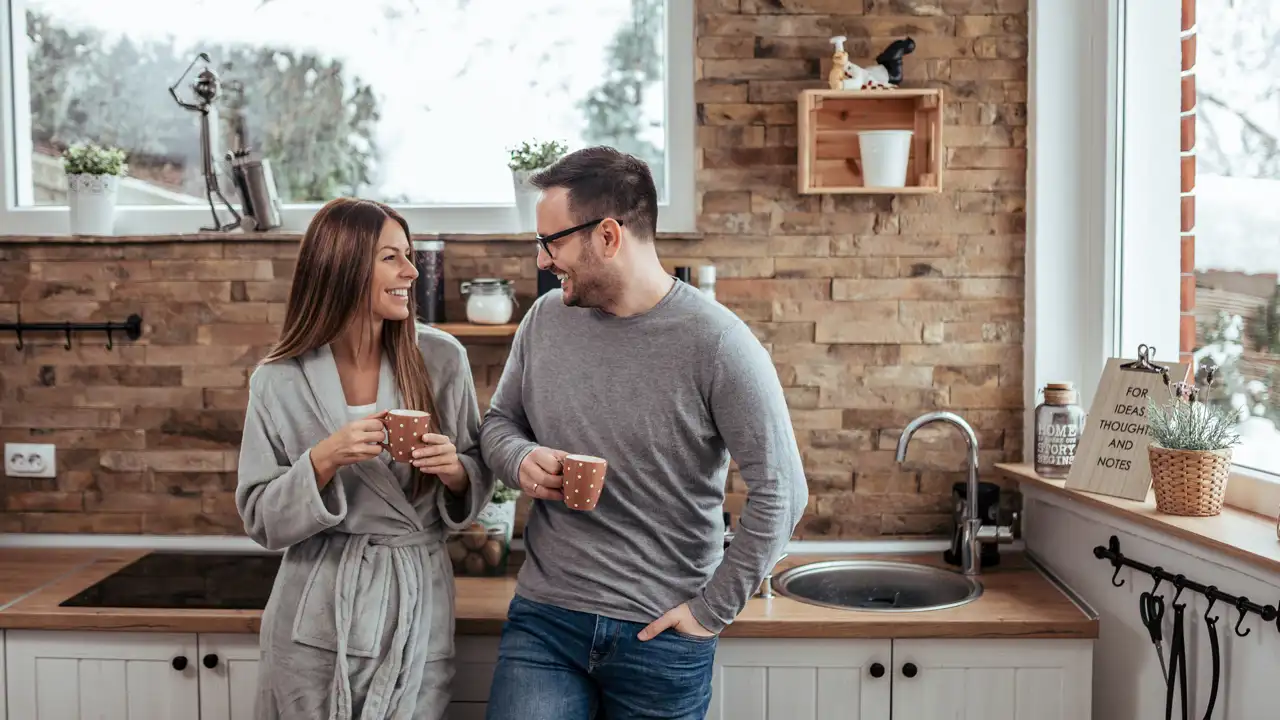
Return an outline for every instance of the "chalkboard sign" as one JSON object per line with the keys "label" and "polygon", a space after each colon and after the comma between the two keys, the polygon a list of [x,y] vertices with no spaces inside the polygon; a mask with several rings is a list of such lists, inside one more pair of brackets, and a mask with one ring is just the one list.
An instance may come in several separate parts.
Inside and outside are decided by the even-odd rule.
{"label": "chalkboard sign", "polygon": [[1151,361],[1156,348],[1139,345],[1139,359],[1133,361],[1117,358],[1108,359],[1093,399],[1072,467],[1065,483],[1067,488],[1139,501],[1146,500],[1152,482],[1148,452],[1151,439],[1147,427],[1148,399],[1154,399],[1159,405],[1167,399],[1171,382],[1186,381],[1190,365],[1180,363],[1158,364]]}

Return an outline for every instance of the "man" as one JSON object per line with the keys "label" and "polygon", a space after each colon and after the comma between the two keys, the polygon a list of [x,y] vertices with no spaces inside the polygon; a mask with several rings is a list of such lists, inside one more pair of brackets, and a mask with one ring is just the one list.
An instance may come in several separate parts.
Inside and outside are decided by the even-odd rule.
{"label": "man", "polygon": [[[482,455],[498,477],[535,500],[524,534],[526,554],[503,634],[487,713],[488,720],[586,720],[602,709],[608,718],[703,718],[708,708],[716,637],[741,611],[789,540],[808,500],[807,487],[784,396],[769,354],[735,314],[664,271],[656,252],[657,196],[646,164],[607,147],[575,151],[531,180],[542,191],[537,206],[538,266],[558,275],[562,287],[537,299],[522,322],[481,430]],[[572,510],[563,500],[561,470],[565,454],[597,455],[608,462],[602,494],[594,511]],[[737,462],[749,492],[732,546],[723,549],[722,505],[730,455]]]}

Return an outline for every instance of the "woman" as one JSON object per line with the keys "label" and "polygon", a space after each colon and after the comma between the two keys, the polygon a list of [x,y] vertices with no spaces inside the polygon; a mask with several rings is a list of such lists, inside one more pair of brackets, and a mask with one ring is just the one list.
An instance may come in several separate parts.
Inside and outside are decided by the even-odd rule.
{"label": "woman", "polygon": [[[452,566],[441,542],[447,528],[467,528],[491,496],[495,480],[481,460],[478,439],[480,416],[466,351],[453,337],[432,328],[416,328],[412,285],[416,277],[406,220],[386,206],[365,200],[337,199],[320,209],[303,236],[280,339],[251,377],[235,501],[249,535],[264,548],[286,550],[262,619],[257,718],[440,718],[447,707],[454,643]],[[398,407],[430,412],[429,430],[411,463],[396,463],[384,452],[382,414]]]}

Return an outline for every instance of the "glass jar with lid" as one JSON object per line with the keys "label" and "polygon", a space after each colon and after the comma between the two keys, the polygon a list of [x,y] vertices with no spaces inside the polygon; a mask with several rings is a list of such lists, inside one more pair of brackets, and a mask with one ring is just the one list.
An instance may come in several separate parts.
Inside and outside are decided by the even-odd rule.
{"label": "glass jar with lid", "polygon": [[516,305],[514,290],[510,281],[496,278],[479,278],[461,283],[460,291],[462,295],[467,296],[466,308],[468,321],[474,324],[491,325],[507,324],[511,321]]}
{"label": "glass jar with lid", "polygon": [[1035,410],[1034,467],[1036,474],[1050,478],[1067,478],[1073,463],[1078,443],[1085,426],[1086,413],[1078,403],[1078,394],[1071,382],[1047,383],[1043,390],[1044,400]]}

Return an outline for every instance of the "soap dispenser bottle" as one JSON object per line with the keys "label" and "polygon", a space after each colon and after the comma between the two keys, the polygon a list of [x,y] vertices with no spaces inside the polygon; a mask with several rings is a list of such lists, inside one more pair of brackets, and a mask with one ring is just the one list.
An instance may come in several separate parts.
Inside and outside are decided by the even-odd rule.
{"label": "soap dispenser bottle", "polygon": [[832,66],[828,74],[828,81],[830,89],[839,90],[844,88],[844,82],[847,77],[846,66],[849,60],[844,44],[847,38],[846,36],[833,36],[830,41],[835,47],[832,58]]}

